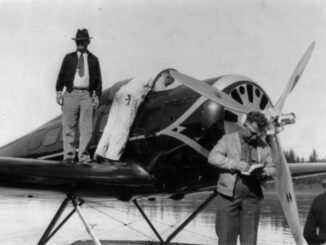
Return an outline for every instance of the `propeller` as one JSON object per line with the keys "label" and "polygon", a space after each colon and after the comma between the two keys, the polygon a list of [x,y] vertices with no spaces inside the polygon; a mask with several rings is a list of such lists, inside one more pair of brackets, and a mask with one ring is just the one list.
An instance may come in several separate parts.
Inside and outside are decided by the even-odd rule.
{"label": "propeller", "polygon": [[[277,169],[275,177],[275,185],[286,218],[296,243],[300,245],[305,243],[301,230],[298,211],[297,204],[294,192],[292,177],[280,143],[280,141],[277,135],[277,130],[275,130],[273,135],[271,135],[271,144],[274,161],[277,163]],[[231,110],[245,114],[249,113],[250,109],[247,107],[242,105],[223,92],[208,84],[186,75],[175,71],[171,71],[171,76],[202,95]],[[282,115],[282,111],[287,98],[297,84],[310,58],[315,45],[313,41],[295,68],[286,87],[274,107],[268,108],[263,111],[272,124],[276,124],[278,120]]]}
{"label": "propeller", "polygon": [[274,117],[279,115],[282,111],[285,102],[288,96],[292,91],[298,82],[310,58],[315,45],[315,42],[313,41],[299,62],[295,68],[285,89],[273,108],[271,112],[272,116]]}
{"label": "propeller", "polygon": [[[280,201],[282,207],[289,226],[291,230],[293,237],[298,245],[304,244],[304,239],[301,230],[297,204],[294,192],[293,183],[291,173],[283,152],[280,141],[277,135],[275,133],[271,138],[271,145],[273,153],[273,159],[277,164],[276,168],[277,168],[276,174],[274,178],[275,180],[275,185]],[[274,107],[267,109],[267,113],[269,113],[272,118],[280,118],[284,104],[288,96],[292,91],[298,82],[310,58],[316,42],[312,42],[311,44],[297,65],[294,71],[291,76],[289,81],[286,87]]]}
{"label": "propeller", "polygon": [[242,105],[238,102],[233,99],[228,95],[222,91],[206,83],[176,71],[171,70],[170,75],[175,79],[181,82],[195,91],[209,99],[231,110],[238,112],[248,114],[251,110],[247,107]]}
{"label": "propeller", "polygon": [[273,135],[271,138],[271,144],[273,159],[277,165],[276,166],[276,173],[274,177],[275,183],[275,189],[278,194],[281,205],[288,224],[290,228],[292,234],[297,245],[304,245],[304,239],[301,230],[299,217],[297,204],[295,195],[294,190],[292,178],[290,170],[284,155],[280,141],[277,135]]}

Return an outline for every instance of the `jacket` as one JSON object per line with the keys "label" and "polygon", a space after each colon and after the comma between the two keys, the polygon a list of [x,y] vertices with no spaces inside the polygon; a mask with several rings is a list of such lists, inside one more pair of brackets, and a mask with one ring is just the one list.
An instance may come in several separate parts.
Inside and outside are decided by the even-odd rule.
{"label": "jacket", "polygon": [[[77,67],[78,59],[77,51],[70,53],[65,56],[61,66],[56,85],[56,91],[62,91],[65,85],[69,94],[73,89],[73,82]],[[100,97],[102,90],[102,83],[100,67],[97,57],[88,51],[88,56],[89,78],[89,91],[95,91],[96,95]]]}
{"label": "jacket", "polygon": [[[238,169],[238,166],[241,160],[241,145],[240,136],[238,132],[224,135],[219,141],[213,148],[209,155],[208,160],[209,163],[221,169],[217,186],[217,192],[233,198],[235,184],[236,182],[238,173],[234,170]],[[271,154],[270,147],[257,147],[258,160],[259,162],[265,164],[264,170],[266,175],[270,176],[274,175],[276,170],[273,162]]]}
{"label": "jacket", "polygon": [[325,208],[326,204],[326,192],[323,192],[325,193],[319,195],[314,199],[309,212],[304,229],[304,236],[306,240],[309,245],[318,244],[322,244],[326,242],[326,212]]}

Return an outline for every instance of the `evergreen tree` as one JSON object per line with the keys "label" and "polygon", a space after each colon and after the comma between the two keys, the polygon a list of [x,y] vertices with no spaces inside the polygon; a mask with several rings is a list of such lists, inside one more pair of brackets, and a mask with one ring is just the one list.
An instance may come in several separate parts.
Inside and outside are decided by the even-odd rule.
{"label": "evergreen tree", "polygon": [[318,162],[318,155],[315,149],[313,149],[313,150],[309,157],[309,162]]}
{"label": "evergreen tree", "polygon": [[301,163],[305,162],[305,161],[304,157],[301,157],[297,155],[293,149],[289,149],[291,150],[286,150],[283,152],[286,159],[287,163]]}
{"label": "evergreen tree", "polygon": [[284,151],[284,154],[286,159],[288,163],[294,163],[298,162],[298,158],[299,159],[296,155],[293,149],[288,150],[290,151]]}

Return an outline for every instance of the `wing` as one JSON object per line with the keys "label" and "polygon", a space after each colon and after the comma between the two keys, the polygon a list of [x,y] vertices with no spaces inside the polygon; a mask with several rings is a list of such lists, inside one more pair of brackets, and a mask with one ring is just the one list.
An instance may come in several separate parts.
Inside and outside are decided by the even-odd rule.
{"label": "wing", "polygon": [[290,169],[292,176],[295,179],[304,178],[316,176],[326,174],[326,162],[322,162],[318,163],[293,163],[288,165]]}

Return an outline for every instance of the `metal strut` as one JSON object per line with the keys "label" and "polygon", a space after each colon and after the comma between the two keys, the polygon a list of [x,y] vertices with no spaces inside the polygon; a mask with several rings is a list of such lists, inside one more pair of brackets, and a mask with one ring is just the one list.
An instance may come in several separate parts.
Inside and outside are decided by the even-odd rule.
{"label": "metal strut", "polygon": [[72,200],[73,204],[74,205],[77,212],[85,227],[88,233],[91,237],[95,245],[101,245],[101,243],[96,236],[94,232],[87,222],[81,211],[81,210],[80,206],[76,203],[76,200]]}
{"label": "metal strut", "polygon": [[187,225],[207,206],[217,195],[217,192],[213,192],[194,212],[179,226],[174,230],[168,238],[164,241],[154,226],[151,222],[148,217],[143,210],[139,205],[136,199],[133,200],[133,202],[144,218],[150,227],[158,238],[160,240],[161,244],[169,244],[174,237],[182,231],[185,227]]}
{"label": "metal strut", "polygon": [[[52,230],[56,224],[66,207],[70,199],[70,198],[67,194],[67,196],[63,201],[58,210],[53,218],[42,236],[37,245],[42,245],[46,244],[49,239],[56,233],[58,229],[56,229],[51,233]],[[61,227],[63,224],[67,219],[64,219],[58,227]]]}
{"label": "metal strut", "polygon": [[136,199],[134,199],[133,202],[142,215],[143,217],[151,228],[162,244],[163,242],[164,244],[164,241],[156,229],[151,222],[147,216],[144,212],[142,208],[139,205]]}
{"label": "metal strut", "polygon": [[[86,228],[87,231],[91,237],[95,245],[101,245],[100,241],[98,240],[90,226],[87,223],[81,211],[80,207],[83,205],[84,201],[77,196],[78,195],[71,194],[67,194],[67,196],[63,201],[58,210],[45,231],[41,238],[37,244],[38,245],[45,245],[56,233],[69,219],[73,214],[77,211],[78,214],[83,223]],[[63,220],[53,231],[53,229],[67,206],[69,201],[71,201],[71,202],[74,207],[74,208]]]}

